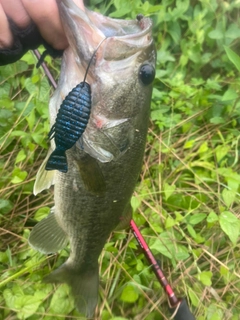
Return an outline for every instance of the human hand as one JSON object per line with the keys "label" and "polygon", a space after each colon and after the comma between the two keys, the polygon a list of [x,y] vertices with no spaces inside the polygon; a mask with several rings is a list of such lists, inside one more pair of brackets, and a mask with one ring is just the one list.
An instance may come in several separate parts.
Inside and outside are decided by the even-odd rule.
{"label": "human hand", "polygon": [[[35,49],[41,44],[43,44],[49,53],[54,56],[59,56],[68,45],[67,39],[64,32],[59,14],[57,3],[63,0],[0,0],[0,66],[17,61],[19,59],[29,50]],[[73,0],[77,6],[84,10],[84,5],[83,0]]]}
{"label": "human hand", "polygon": [[0,48],[10,48],[13,44],[14,39],[12,31],[11,31],[9,22],[7,18],[8,16],[16,25],[16,26],[23,30],[29,26],[33,22],[35,23],[45,41],[49,44],[54,48],[60,50],[65,49],[68,45],[66,37],[64,33],[60,19],[57,5],[56,0],[0,0]]}

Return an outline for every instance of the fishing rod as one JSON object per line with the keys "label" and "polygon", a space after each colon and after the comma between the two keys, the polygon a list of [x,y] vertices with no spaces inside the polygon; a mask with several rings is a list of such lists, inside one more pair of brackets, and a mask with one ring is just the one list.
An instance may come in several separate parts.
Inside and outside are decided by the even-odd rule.
{"label": "fishing rod", "polygon": [[[169,308],[172,315],[170,319],[179,320],[196,320],[190,310],[186,301],[186,299],[182,298],[177,298],[173,290],[163,272],[160,267],[158,262],[151,251],[136,224],[133,219],[130,222],[130,227],[137,241],[141,247],[145,256],[152,268],[159,282],[166,293],[168,298],[169,304]],[[56,89],[57,85],[50,71],[45,62],[41,61],[41,65],[43,69],[53,88]],[[32,51],[37,58],[39,62],[41,58],[41,55],[37,49]]]}
{"label": "fishing rod", "polygon": [[41,65],[44,71],[44,72],[53,88],[55,89],[57,88],[57,84],[52,75],[49,69],[45,63],[41,58],[42,56],[38,49],[36,49],[32,51],[36,57],[38,61],[37,68]]}
{"label": "fishing rod", "polygon": [[152,268],[159,282],[165,291],[167,295],[170,307],[169,308],[172,315],[171,319],[180,320],[195,320],[195,318],[192,313],[191,313],[186,301],[184,298],[177,298],[173,290],[159,265],[159,262],[155,258],[141,233],[133,219],[130,222],[130,226],[135,237],[137,241],[141,247],[145,256]]}

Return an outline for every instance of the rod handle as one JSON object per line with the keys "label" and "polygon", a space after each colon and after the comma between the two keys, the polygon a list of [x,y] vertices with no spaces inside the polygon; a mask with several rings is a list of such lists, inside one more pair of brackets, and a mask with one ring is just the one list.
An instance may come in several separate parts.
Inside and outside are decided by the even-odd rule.
{"label": "rod handle", "polygon": [[174,317],[173,319],[176,320],[196,320],[194,316],[191,312],[188,306],[186,299],[181,299],[180,305],[178,307],[170,308],[170,311]]}

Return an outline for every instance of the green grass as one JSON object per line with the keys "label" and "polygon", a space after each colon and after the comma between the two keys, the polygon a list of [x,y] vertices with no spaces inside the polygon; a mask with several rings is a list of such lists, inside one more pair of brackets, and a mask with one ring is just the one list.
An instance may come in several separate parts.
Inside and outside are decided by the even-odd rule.
{"label": "green grass", "polygon": [[[90,4],[110,17],[133,18],[140,12],[153,18],[158,60],[152,100],[151,119],[142,173],[132,199],[135,220],[157,258],[179,297],[186,296],[192,311],[198,320],[238,320],[240,312],[240,224],[239,219],[240,211],[239,192],[240,178],[239,165],[240,87],[239,60],[238,54],[240,33],[239,13],[240,3],[236,0],[230,2],[208,0],[196,1],[179,0],[151,1],[94,1]],[[0,68],[0,281],[0,319],[8,320],[19,319],[39,320],[58,319],[79,319],[67,286],[56,287],[41,283],[41,279],[52,269],[62,264],[69,254],[69,247],[54,256],[44,256],[29,247],[27,240],[33,224],[47,215],[53,203],[52,191],[46,191],[34,198],[32,193],[35,175],[47,151],[47,134],[49,130],[48,113],[48,102],[52,91],[42,71],[35,68],[36,61],[30,52],[17,63]],[[154,320],[169,319],[168,304],[164,293],[130,231],[126,230],[112,234],[100,257],[100,297],[96,319],[109,320],[139,319]],[[46,60],[56,79],[59,71],[59,61]]]}

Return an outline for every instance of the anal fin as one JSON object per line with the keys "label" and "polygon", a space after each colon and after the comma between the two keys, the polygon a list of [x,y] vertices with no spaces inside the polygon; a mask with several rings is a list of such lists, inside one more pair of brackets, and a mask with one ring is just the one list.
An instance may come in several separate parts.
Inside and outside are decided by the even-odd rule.
{"label": "anal fin", "polygon": [[66,234],[57,222],[55,214],[52,211],[47,217],[39,222],[32,230],[29,237],[29,244],[35,249],[45,254],[54,253],[62,249],[67,245],[68,240]]}

